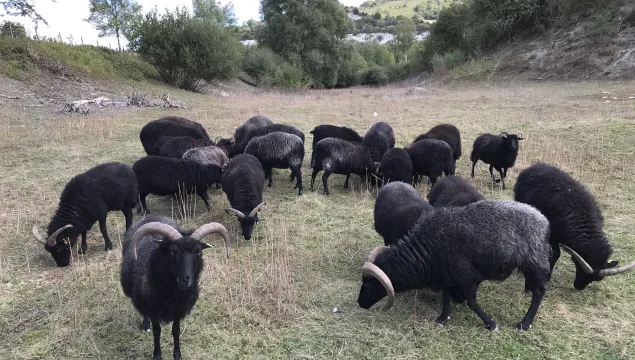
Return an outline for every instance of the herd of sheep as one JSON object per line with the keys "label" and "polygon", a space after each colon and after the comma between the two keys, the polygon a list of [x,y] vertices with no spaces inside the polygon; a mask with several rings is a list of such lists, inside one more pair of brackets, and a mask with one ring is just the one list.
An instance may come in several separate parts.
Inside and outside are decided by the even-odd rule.
{"label": "herd of sheep", "polygon": [[[499,326],[477,303],[477,291],[481,281],[504,280],[517,270],[525,276],[525,290],[532,295],[531,306],[516,327],[521,331],[531,327],[562,249],[571,254],[576,269],[575,288],[581,291],[592,282],[631,270],[635,262],[619,267],[617,261],[609,261],[613,249],[603,231],[603,217],[595,200],[583,185],[558,168],[544,163],[535,164],[520,173],[514,188],[515,200],[487,200],[467,181],[454,175],[457,160],[462,156],[460,130],[449,124],[437,125],[402,149],[396,148],[392,126],[379,121],[363,137],[351,128],[320,124],[312,130],[311,189],[319,172],[323,171],[324,194],[329,194],[328,179],[331,174],[346,175],[344,187],[348,187],[351,173],[382,187],[375,200],[374,227],[385,243],[372,250],[362,268],[362,284],[357,304],[366,310],[387,296],[386,310],[394,304],[396,292],[426,288],[443,293],[442,310],[436,322],[443,326],[450,318],[450,298],[459,303],[465,302],[492,331]],[[58,266],[68,266],[80,233],[82,254],[87,251],[86,232],[98,221],[107,251],[113,248],[106,227],[106,217],[109,211],[122,211],[126,221],[126,232],[122,250],[121,283],[124,292],[144,318],[143,329],[154,334],[154,360],[161,358],[160,341],[161,323],[173,321],[174,359],[180,359],[180,321],[193,309],[199,294],[198,282],[203,265],[202,250],[211,247],[202,239],[215,233],[224,239],[227,260],[230,255],[230,235],[222,224],[211,222],[193,231],[184,230],[170,217],[150,215],[146,195],[176,196],[181,207],[184,194],[198,194],[209,210],[208,188],[221,186],[231,206],[224,211],[237,217],[244,238],[249,241],[264,205],[263,192],[265,181],[272,187],[272,168],[289,169],[299,196],[303,190],[301,169],[304,158],[304,134],[293,126],[275,123],[263,116],[254,116],[237,128],[233,137],[211,139],[201,124],[183,118],[169,117],[151,121],[141,129],[140,139],[147,155],[130,166],[120,163],[101,164],[71,179],[62,192],[57,210],[51,219],[44,237],[34,225],[33,234],[51,254]],[[475,164],[480,160],[488,164],[492,180],[505,188],[506,171],[514,166],[522,135],[504,133],[499,135],[483,134],[476,139],[470,156],[473,177]],[[430,180],[431,189],[426,202],[413,187],[424,175]],[[133,208],[146,214],[143,219],[133,224]],[[501,175],[496,179],[493,168]]]}

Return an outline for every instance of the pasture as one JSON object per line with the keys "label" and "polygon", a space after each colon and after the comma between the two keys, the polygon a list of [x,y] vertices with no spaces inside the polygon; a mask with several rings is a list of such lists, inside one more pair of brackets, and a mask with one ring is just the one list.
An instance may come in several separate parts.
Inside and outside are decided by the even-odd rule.
{"label": "pasture", "polygon": [[[182,324],[181,348],[184,359],[578,359],[635,359],[635,273],[612,277],[578,292],[573,288],[574,266],[567,254],[558,262],[532,330],[520,334],[513,329],[528,307],[530,296],[523,293],[523,277],[514,275],[504,283],[485,283],[479,290],[479,304],[501,325],[501,332],[489,332],[466,304],[452,304],[452,318],[443,329],[433,324],[441,309],[441,296],[426,290],[399,294],[392,310],[381,312],[383,301],[368,311],[357,306],[362,264],[370,249],[384,242],[373,230],[373,207],[377,189],[361,187],[359,178],[353,175],[351,189],[343,189],[344,176],[330,177],[331,196],[323,196],[321,181],[316,181],[317,191],[309,191],[311,129],[318,124],[347,125],[362,134],[376,121],[386,121],[395,129],[396,145],[402,147],[437,123],[452,123],[462,131],[463,155],[457,162],[457,175],[469,178],[471,144],[481,132],[524,132],[515,168],[508,173],[506,192],[491,183],[486,165],[479,163],[473,183],[486,198],[511,200],[518,171],[539,160],[558,166],[580,180],[596,197],[606,220],[605,230],[615,249],[613,260],[632,261],[635,256],[635,162],[635,114],[634,83],[473,83],[414,88],[392,87],[263,94],[239,93],[220,98],[182,92],[173,93],[188,109],[179,110],[110,110],[84,117],[40,112],[35,108],[7,107],[0,129],[0,359],[150,359],[152,352],[152,335],[140,332],[141,317],[122,292],[118,278],[125,221],[120,212],[109,213],[108,228],[115,250],[106,254],[97,225],[89,232],[87,255],[74,257],[71,267],[57,268],[49,254],[30,235],[33,224],[46,228],[64,186],[72,176],[102,162],[117,161],[131,164],[144,154],[138,132],[147,121],[171,114],[202,122],[211,137],[231,134],[240,123],[257,112],[301,129],[307,136],[303,173],[305,190],[300,198],[288,180],[289,170],[275,170],[273,189],[265,188],[266,205],[250,243],[241,238],[237,221],[222,210],[229,204],[221,190],[210,189],[212,210],[209,214],[195,196],[184,215],[170,198],[148,197],[148,205],[154,214],[171,215],[187,229],[213,220],[224,224],[232,235],[232,258],[225,264],[221,238],[208,238],[215,248],[206,250],[200,300]],[[172,339],[166,326],[162,338],[164,359],[171,359]],[[425,182],[417,188],[424,197],[428,190]]]}

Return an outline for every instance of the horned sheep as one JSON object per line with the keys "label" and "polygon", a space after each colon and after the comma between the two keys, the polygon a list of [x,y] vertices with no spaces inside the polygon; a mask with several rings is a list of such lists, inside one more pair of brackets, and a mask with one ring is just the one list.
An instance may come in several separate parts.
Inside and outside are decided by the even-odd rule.
{"label": "horned sheep", "polygon": [[[502,182],[502,189],[505,190],[505,179],[507,175],[507,170],[514,166],[519,150],[519,141],[524,139],[522,133],[516,134],[510,134],[504,132],[497,136],[489,133],[480,135],[474,142],[472,152],[469,159],[473,162],[471,174],[472,178],[474,177],[474,170],[477,162],[480,160],[489,165],[489,171],[492,178],[493,182],[497,183]],[[499,172],[501,179],[494,179],[493,168]]]}

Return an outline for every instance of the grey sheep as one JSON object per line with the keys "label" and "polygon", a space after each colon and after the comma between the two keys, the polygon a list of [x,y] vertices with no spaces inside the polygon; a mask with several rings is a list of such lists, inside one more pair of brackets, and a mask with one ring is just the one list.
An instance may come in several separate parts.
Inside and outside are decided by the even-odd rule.
{"label": "grey sheep", "polygon": [[291,178],[296,178],[296,187],[298,190],[298,196],[302,195],[302,176],[301,169],[304,156],[304,145],[301,138],[296,135],[282,132],[274,132],[263,136],[256,137],[251,139],[245,150],[245,154],[250,154],[256,157],[261,163],[265,173],[265,177],[268,177],[268,186],[272,187],[272,168],[279,168],[283,169],[288,168],[291,170]]}
{"label": "grey sheep", "polygon": [[450,318],[449,301],[451,295],[457,303],[467,299],[467,304],[483,321],[488,329],[498,330],[498,325],[477,303],[478,286],[485,280],[500,281],[505,280],[516,270],[522,272],[525,278],[525,291],[532,292],[532,301],[527,313],[517,325],[516,329],[525,330],[530,328],[544,296],[546,285],[551,275],[549,263],[551,252],[549,241],[549,222],[539,211],[528,205],[509,200],[501,201],[485,200],[463,207],[446,207],[423,213],[409,232],[390,247],[378,247],[373,250],[362,268],[363,280],[357,303],[366,310],[388,295],[387,309],[393,305],[396,292],[427,288],[444,293],[442,311],[436,322],[443,326]]}
{"label": "grey sheep", "polygon": [[431,205],[436,207],[445,206],[463,206],[486,199],[476,189],[464,179],[458,176],[449,176],[439,180],[428,195],[428,200]]}
{"label": "grey sheep", "polygon": [[185,152],[191,149],[208,146],[212,144],[211,141],[204,139],[196,139],[189,136],[164,136],[159,138],[156,144],[157,148],[156,153],[158,156],[178,158],[182,158]]}
{"label": "grey sheep", "polygon": [[374,226],[377,233],[383,237],[385,246],[393,245],[411,229],[423,212],[433,210],[433,207],[424,200],[416,190],[411,185],[401,182],[391,182],[380,190],[375,201],[374,214]]}
{"label": "grey sheep", "polygon": [[182,159],[187,160],[194,161],[204,165],[214,164],[224,169],[227,165],[229,161],[227,154],[220,148],[216,146],[205,146],[207,147],[202,147],[191,149],[184,153]]}
{"label": "grey sheep", "polygon": [[235,129],[234,138],[235,143],[240,143],[245,137],[249,132],[255,129],[273,124],[272,120],[265,116],[259,115],[255,115],[248,119],[241,125]]}
{"label": "grey sheep", "polygon": [[134,224],[125,234],[122,255],[120,279],[124,294],[131,299],[132,304],[143,317],[143,330],[149,332],[152,323],[154,342],[153,360],[161,359],[160,337],[161,333],[161,323],[173,321],[172,332],[174,340],[173,356],[175,360],[181,360],[180,345],[180,322],[193,308],[199,296],[199,278],[204,265],[202,250],[212,247],[201,240],[211,234],[219,234],[225,242],[225,255],[229,260],[230,249],[228,232],[223,225],[216,223],[209,223],[200,227],[195,231],[182,231],[172,218],[154,216],[150,215]]}

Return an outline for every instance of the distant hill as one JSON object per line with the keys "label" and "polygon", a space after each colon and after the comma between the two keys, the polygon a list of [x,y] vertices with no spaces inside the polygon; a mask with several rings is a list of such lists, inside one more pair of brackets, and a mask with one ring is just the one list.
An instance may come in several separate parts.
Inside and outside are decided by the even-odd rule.
{"label": "distant hill", "polygon": [[372,15],[378,12],[382,14],[382,16],[389,15],[392,17],[401,16],[411,18],[416,15],[426,20],[436,20],[440,11],[455,2],[460,2],[463,0],[367,0],[359,6],[359,11]]}

